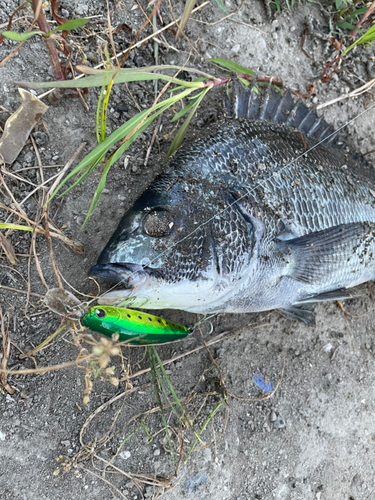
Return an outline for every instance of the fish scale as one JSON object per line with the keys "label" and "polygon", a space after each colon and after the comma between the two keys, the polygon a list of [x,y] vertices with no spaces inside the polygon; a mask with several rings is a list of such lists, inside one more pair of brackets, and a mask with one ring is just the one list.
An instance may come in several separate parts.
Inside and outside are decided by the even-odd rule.
{"label": "fish scale", "polygon": [[[375,278],[375,171],[360,155],[349,152],[324,119],[287,93],[282,97],[270,87],[266,90],[259,88],[257,93],[236,83],[225,98],[223,120],[202,133],[199,139],[184,146],[125,215],[92,271],[93,276],[124,284],[125,288],[113,291],[100,298],[103,304],[114,304],[131,296],[137,306],[137,297],[142,296],[142,306],[149,309],[174,308],[200,313],[223,312],[255,312],[279,308],[292,317],[308,322],[313,319],[306,303],[352,297],[351,287]],[[149,221],[159,221],[155,228]]]}

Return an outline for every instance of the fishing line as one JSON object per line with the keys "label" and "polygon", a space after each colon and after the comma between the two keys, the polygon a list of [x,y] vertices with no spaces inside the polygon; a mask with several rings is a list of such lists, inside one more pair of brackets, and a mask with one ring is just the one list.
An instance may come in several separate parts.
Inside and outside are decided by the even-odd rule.
{"label": "fishing line", "polygon": [[[240,201],[251,193],[255,194],[255,189],[260,186],[267,187],[262,184],[267,182],[271,178],[270,176],[265,179],[260,180],[255,182],[255,185],[250,188],[246,188],[246,193],[241,196],[221,210],[206,221],[202,223],[187,235],[176,242],[171,244],[169,247],[164,250],[153,259],[155,261],[181,243],[190,237],[202,227],[208,224]],[[279,169],[277,173],[278,175],[295,162],[304,157],[310,152],[323,143],[337,134],[343,129],[363,115],[375,107],[375,103],[368,108],[364,110],[336,130],[327,137],[299,155],[288,163]],[[107,294],[121,284],[125,284],[125,280],[121,280],[103,294]],[[130,273],[127,279],[135,275],[137,271]],[[99,297],[103,295],[102,293]]]}

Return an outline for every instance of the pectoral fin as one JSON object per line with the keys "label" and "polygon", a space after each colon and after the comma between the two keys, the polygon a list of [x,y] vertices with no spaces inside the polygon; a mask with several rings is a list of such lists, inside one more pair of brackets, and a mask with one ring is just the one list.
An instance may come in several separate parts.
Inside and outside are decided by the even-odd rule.
{"label": "pectoral fin", "polygon": [[353,294],[351,294],[348,290],[344,289],[337,289],[331,291],[311,296],[305,298],[295,303],[296,305],[327,301],[340,300],[345,300],[353,298]]}
{"label": "pectoral fin", "polygon": [[349,280],[350,275],[363,268],[372,259],[375,246],[375,224],[365,222],[363,223],[353,223],[334,227],[290,240],[280,241],[276,244],[288,263],[286,267],[286,275],[295,280],[311,284],[325,283],[329,284],[331,277],[337,281],[337,276],[346,274]]}
{"label": "pectoral fin", "polygon": [[339,289],[311,296],[294,303],[291,307],[280,309],[281,314],[288,316],[289,318],[298,320],[309,326],[314,325],[315,317],[313,310],[313,306],[315,302],[331,301],[336,300],[343,300],[353,298],[353,296],[347,289]]}
{"label": "pectoral fin", "polygon": [[313,325],[315,321],[315,315],[313,309],[313,304],[307,304],[299,307],[297,306],[292,306],[285,308],[279,310],[281,314],[286,316],[291,319],[294,319],[300,321],[309,326]]}

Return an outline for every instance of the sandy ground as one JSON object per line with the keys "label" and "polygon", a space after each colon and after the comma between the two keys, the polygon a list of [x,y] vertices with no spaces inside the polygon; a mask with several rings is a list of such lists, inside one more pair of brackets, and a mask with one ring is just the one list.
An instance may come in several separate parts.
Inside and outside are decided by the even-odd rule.
{"label": "sandy ground", "polygon": [[[164,492],[164,499],[261,500],[372,500],[375,496],[375,437],[374,303],[366,285],[358,291],[358,298],[345,302],[346,316],[336,303],[316,305],[316,325],[310,328],[282,317],[278,312],[247,315],[221,315],[213,320],[213,331],[205,340],[215,339],[223,332],[235,333],[231,338],[221,337],[210,349],[225,378],[226,391],[238,397],[228,397],[202,435],[201,442],[186,464],[180,463],[178,477],[166,446],[161,416],[157,412],[144,418],[149,437],[135,416],[157,406],[149,373],[129,379],[135,391],[94,412],[102,405],[129,389],[123,381],[118,388],[96,377],[88,405],[83,405],[85,371],[76,367],[40,375],[10,377],[9,382],[17,390],[13,396],[0,393],[0,498],[4,500],[157,498]],[[334,59],[335,51],[328,41],[328,8],[333,2],[319,4],[300,2],[291,12],[286,8],[272,20],[267,18],[263,2],[246,0],[244,6],[233,17],[220,21],[224,14],[213,0],[193,16],[184,32],[203,57],[224,57],[267,75],[282,77],[290,88],[304,94],[308,84],[314,84],[317,92],[305,101],[308,105],[323,104],[374,77],[374,47],[357,50],[344,62],[344,71],[323,85],[319,78],[327,61]],[[85,184],[52,203],[49,212],[54,223],[86,246],[85,256],[75,254],[64,244],[54,241],[54,256],[64,278],[81,293],[96,293],[96,285],[87,280],[88,272],[125,211],[162,168],[162,159],[154,146],[147,167],[143,164],[152,131],[146,131],[110,172],[105,193],[85,229],[79,231],[100,175],[96,171]],[[45,113],[46,128],[34,134],[46,178],[56,173],[82,142],[87,142],[86,153],[95,145],[95,111],[99,90],[92,90],[84,97],[90,109],[87,113],[78,99],[65,99]],[[1,288],[0,301],[3,313],[8,312],[12,343],[8,367],[14,369],[35,368],[33,359],[19,359],[19,349],[28,353],[57,328],[61,320],[45,308],[37,296],[31,296],[25,315],[26,295]],[[204,348],[167,365],[168,373],[178,396],[183,399],[194,389],[188,412],[198,430],[223,398],[217,372]],[[26,42],[13,58],[0,67],[1,106],[15,112],[21,101],[12,80],[42,80],[53,78],[43,41],[36,37]],[[30,234],[13,232],[10,238],[20,259],[12,268],[2,254],[0,262],[0,285],[26,291],[28,279],[34,294],[46,293],[32,258],[29,271]],[[344,129],[351,146],[364,153],[374,148],[375,112],[369,110]],[[101,32],[106,23],[105,2],[89,0],[78,2],[61,0],[62,14],[67,18],[94,16],[91,31]],[[34,357],[39,368],[75,360],[79,351],[68,334]],[[346,100],[326,109],[326,119],[338,128],[369,107],[372,97],[367,94],[356,100]],[[108,124],[111,131],[138,111],[123,85],[118,85],[111,98]],[[98,64],[105,37],[67,38],[75,45],[72,63]],[[39,164],[33,147],[29,142],[9,171],[36,185],[41,182],[39,168],[22,170]],[[113,27],[125,22],[135,33],[145,18],[139,9],[131,10],[135,3],[123,0],[112,14]],[[149,366],[143,349],[125,348],[123,366],[118,357],[111,360],[119,377],[129,365],[131,374]],[[161,63],[184,64],[191,49],[184,38],[175,43],[172,31],[166,31],[166,40],[180,52],[160,47]],[[47,286],[57,286],[44,236],[36,236],[36,248]],[[198,331],[191,340],[157,349],[163,361],[203,345]],[[129,85],[134,99],[142,108],[151,105],[153,98],[152,83]],[[220,112],[216,103],[208,100],[193,124],[195,131],[207,126]],[[34,188],[31,184],[4,176],[15,198],[20,201]],[[256,373],[275,386],[283,374],[278,390],[268,400],[252,379]],[[171,489],[135,482],[129,474],[146,474],[175,487]],[[136,55],[142,56],[145,65],[153,64],[151,43],[131,53],[127,63],[131,67]],[[36,219],[40,215],[38,191],[24,206],[29,218]],[[164,310],[164,317],[188,325],[196,321],[193,315]],[[0,2],[0,22],[4,24],[19,2],[8,0]],[[170,127],[167,120],[159,139],[162,152],[168,148]],[[173,441],[184,440],[185,451],[192,445],[192,434],[175,431]],[[207,71],[210,66],[193,52],[188,64]],[[117,50],[127,49],[130,39],[124,31],[115,40]],[[17,45],[6,40],[0,47],[0,60]],[[300,49],[301,35],[307,25],[314,29],[307,32],[305,47],[310,59]],[[241,2],[226,0],[227,15],[237,11]],[[167,2],[161,2],[164,23],[172,21]],[[165,413],[171,428],[179,427],[170,409]],[[183,2],[172,2],[175,15],[181,15]],[[69,472],[54,475],[54,471],[65,464]],[[9,115],[0,108],[0,120],[4,122]],[[2,210],[0,218],[5,221],[9,214]],[[117,468],[106,467],[105,461],[111,461]],[[61,455],[65,457],[63,464],[55,461]],[[127,112],[115,109],[127,105]],[[147,27],[141,38],[152,31]]]}

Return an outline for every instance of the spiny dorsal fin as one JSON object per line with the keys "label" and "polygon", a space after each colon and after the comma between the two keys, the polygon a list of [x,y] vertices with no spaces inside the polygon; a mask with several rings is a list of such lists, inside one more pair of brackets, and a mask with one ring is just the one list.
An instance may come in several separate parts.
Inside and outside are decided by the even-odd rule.
{"label": "spiny dorsal fin", "polygon": [[295,100],[290,91],[286,91],[282,96],[272,85],[256,85],[257,80],[255,75],[250,88],[245,87],[240,81],[236,80],[229,87],[229,92],[226,91],[224,97],[224,109],[227,118],[241,120],[265,120],[277,123],[284,123],[289,126],[320,141],[327,139],[325,143],[333,144],[338,139],[336,135],[332,135],[334,130],[323,118],[318,116],[315,108],[309,109],[305,106],[301,100]]}

